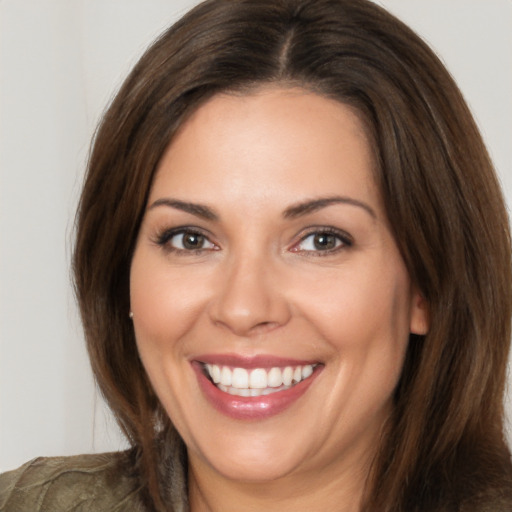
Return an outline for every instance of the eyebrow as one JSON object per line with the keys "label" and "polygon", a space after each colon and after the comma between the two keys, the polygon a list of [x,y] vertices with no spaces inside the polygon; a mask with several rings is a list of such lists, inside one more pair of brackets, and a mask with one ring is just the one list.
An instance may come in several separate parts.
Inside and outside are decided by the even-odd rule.
{"label": "eyebrow", "polygon": [[180,200],[169,198],[162,198],[153,202],[148,208],[148,210],[161,206],[165,206],[177,209],[207,220],[218,221],[219,217],[212,209],[204,205],[182,201]]}
{"label": "eyebrow", "polygon": [[375,212],[367,203],[349,197],[337,196],[331,196],[333,197],[320,198],[299,203],[291,206],[284,211],[283,216],[286,218],[291,219],[312,213],[326,207],[336,204],[345,204],[361,208],[369,214],[374,219],[378,218]]}
{"label": "eyebrow", "polygon": [[[328,197],[305,201],[288,207],[283,213],[284,219],[294,219],[314,212],[326,207],[336,204],[345,204],[361,208],[376,220],[377,216],[375,212],[370,206],[363,202],[352,198],[340,196]],[[218,221],[220,216],[208,206],[179,200],[170,198],[160,198],[152,203],[147,209],[150,210],[162,206],[174,208],[207,220]]]}

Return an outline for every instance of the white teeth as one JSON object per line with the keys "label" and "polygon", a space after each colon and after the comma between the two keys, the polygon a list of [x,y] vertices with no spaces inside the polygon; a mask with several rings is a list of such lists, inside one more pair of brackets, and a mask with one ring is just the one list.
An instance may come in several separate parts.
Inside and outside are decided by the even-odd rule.
{"label": "white teeth", "polygon": [[217,387],[222,391],[234,396],[254,397],[268,395],[277,392],[285,390],[290,388],[292,386],[282,386],[276,389],[272,388],[260,389],[239,389],[234,387],[228,386],[224,386],[220,383]]}
{"label": "white teeth", "polygon": [[312,375],[314,370],[317,365],[306,365],[294,367],[288,366],[284,368],[277,367],[273,367],[269,369],[259,368],[249,370],[239,367],[233,368],[211,364],[206,364],[205,368],[212,381],[216,384],[219,389],[230,394],[240,396],[259,396],[287,389]]}
{"label": "white teeth", "polygon": [[293,369],[290,367],[286,367],[283,372],[282,381],[283,381],[283,385],[287,385],[287,386],[291,385],[293,377]]}
{"label": "white teeth", "polygon": [[305,379],[312,375],[313,371],[313,367],[311,365],[307,365],[302,367],[302,379]]}
{"label": "white teeth", "polygon": [[282,373],[280,368],[274,367],[268,372],[267,377],[267,382],[268,387],[272,387],[273,388],[278,387],[282,385]]}
{"label": "white teeth", "polygon": [[249,375],[247,370],[243,368],[234,368],[232,372],[232,387],[240,389],[247,389],[249,386]]}
{"label": "white teeth", "polygon": [[220,379],[220,383],[225,386],[231,386],[232,382],[232,374],[231,370],[227,367],[223,367],[221,371]]}
{"label": "white teeth", "polygon": [[255,369],[251,371],[249,381],[250,388],[255,389],[263,389],[267,387],[267,372],[263,369]]}
{"label": "white teeth", "polygon": [[[219,383],[221,380],[221,372],[219,366],[215,365],[208,365],[209,367],[209,371],[214,383]],[[210,368],[211,366],[211,370]]]}

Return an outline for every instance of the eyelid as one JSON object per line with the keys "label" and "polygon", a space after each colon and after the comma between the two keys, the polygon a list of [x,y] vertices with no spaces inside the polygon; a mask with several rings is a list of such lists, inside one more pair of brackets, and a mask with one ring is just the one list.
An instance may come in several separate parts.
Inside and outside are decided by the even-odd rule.
{"label": "eyelid", "polygon": [[[329,226],[314,226],[307,228],[306,232],[301,234],[300,239],[289,249],[294,252],[317,256],[326,256],[348,248],[352,247],[354,242],[353,237],[345,231]],[[298,247],[308,238],[318,234],[323,234],[335,236],[341,243],[330,249],[304,250]]]}
{"label": "eyelid", "polygon": [[[164,229],[157,232],[153,242],[169,252],[172,252],[186,254],[194,254],[208,251],[219,250],[218,245],[212,241],[211,235],[203,229],[196,226],[180,226],[172,228]],[[188,234],[199,235],[205,238],[213,247],[208,247],[193,249],[186,249],[172,246],[169,242],[175,237],[179,235],[183,235]]]}
{"label": "eyelid", "polygon": [[[303,230],[298,241],[294,242],[289,249],[291,252],[300,253],[316,256],[326,256],[348,248],[352,247],[354,241],[352,236],[345,231],[331,226],[311,226]],[[213,251],[220,250],[220,247],[213,241],[210,233],[202,228],[195,226],[179,226],[171,228],[163,229],[157,232],[153,240],[154,243],[169,252],[188,254],[196,254],[208,251]],[[181,234],[195,234],[204,237],[211,247],[202,247],[195,249],[187,249],[173,246],[169,243],[172,238]],[[337,238],[338,242],[334,248],[322,249],[301,249],[300,245],[310,237],[318,234],[331,235]]]}

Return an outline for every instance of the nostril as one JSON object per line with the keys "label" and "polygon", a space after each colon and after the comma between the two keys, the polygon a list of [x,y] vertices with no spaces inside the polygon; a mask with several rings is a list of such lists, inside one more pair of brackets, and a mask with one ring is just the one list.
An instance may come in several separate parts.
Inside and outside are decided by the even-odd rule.
{"label": "nostril", "polygon": [[253,334],[263,334],[271,331],[275,329],[280,325],[276,322],[272,322],[268,321],[269,322],[262,322],[252,327],[250,331]]}
{"label": "nostril", "polygon": [[265,334],[279,327],[281,325],[277,322],[267,321],[257,323],[251,326],[246,326],[236,325],[221,320],[217,320],[213,323],[217,326],[231,331],[240,336],[253,336],[258,335]]}

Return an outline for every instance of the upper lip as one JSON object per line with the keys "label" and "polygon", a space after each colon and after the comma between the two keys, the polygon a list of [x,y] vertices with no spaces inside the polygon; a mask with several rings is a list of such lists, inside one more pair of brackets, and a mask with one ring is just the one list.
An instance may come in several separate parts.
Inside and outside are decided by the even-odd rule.
{"label": "upper lip", "polygon": [[200,363],[222,366],[238,367],[247,369],[298,366],[319,364],[319,361],[311,359],[303,360],[296,359],[264,354],[246,356],[235,354],[204,354],[192,359]]}

